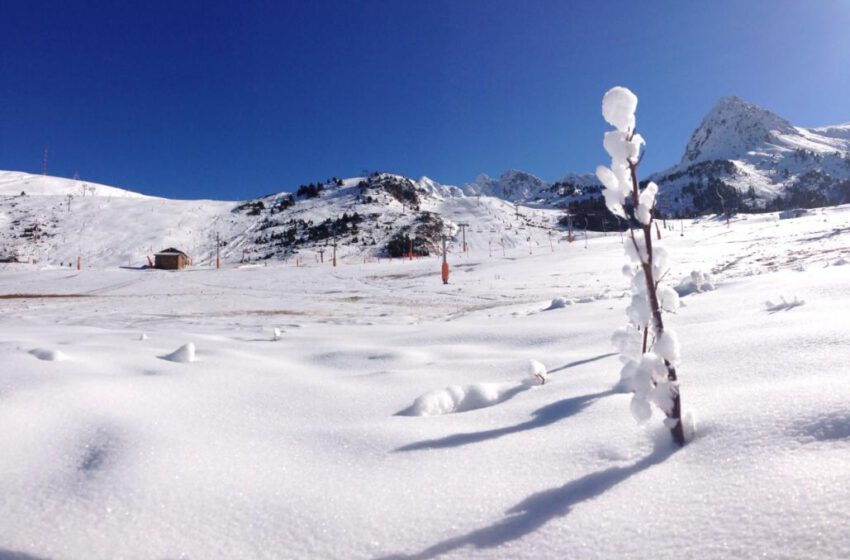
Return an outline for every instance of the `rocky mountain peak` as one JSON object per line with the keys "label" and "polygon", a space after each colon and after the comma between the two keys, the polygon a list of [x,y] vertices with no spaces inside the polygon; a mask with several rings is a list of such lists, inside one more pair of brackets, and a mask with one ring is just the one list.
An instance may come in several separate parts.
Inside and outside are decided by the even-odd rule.
{"label": "rocky mountain peak", "polygon": [[681,163],[688,164],[716,159],[736,159],[761,145],[775,141],[778,135],[799,135],[798,130],[786,120],[775,114],[735,96],[721,98],[709,112],[692,136],[688,144]]}

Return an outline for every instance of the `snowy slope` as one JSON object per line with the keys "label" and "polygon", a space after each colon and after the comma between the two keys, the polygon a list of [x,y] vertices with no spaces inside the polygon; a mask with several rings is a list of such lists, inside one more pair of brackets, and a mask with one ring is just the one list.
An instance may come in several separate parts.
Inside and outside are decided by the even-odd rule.
{"label": "snowy slope", "polygon": [[[658,418],[640,427],[629,414],[629,395],[614,392],[620,366],[609,339],[628,305],[620,236],[591,234],[587,244],[562,242],[530,255],[522,243],[490,256],[485,225],[514,207],[496,199],[429,200],[451,220],[469,221],[470,253],[451,253],[452,276],[447,287],[439,279],[439,258],[296,266],[271,259],[266,266],[227,266],[179,273],[111,268],[76,272],[38,265],[0,265],[0,554],[0,558],[72,559],[229,558],[286,559],[434,558],[463,559],[753,558],[840,559],[850,557],[850,421],[847,330],[850,313],[850,206],[831,208],[790,220],[772,214],[737,217],[729,227],[717,220],[669,222],[662,241],[672,256],[672,284],[698,270],[712,274],[715,290],[686,295],[682,309],[667,319],[681,336],[683,405],[698,416],[698,436],[680,451],[673,450]],[[448,410],[440,396],[455,398],[465,412],[411,417],[413,403],[435,400],[427,411]],[[549,369],[545,386],[526,385],[531,358]],[[189,342],[195,346],[195,361],[166,360]],[[563,307],[547,310],[553,298],[563,298]],[[780,298],[805,304],[782,308]]]}
{"label": "snowy slope", "polygon": [[183,201],[141,196],[112,196],[100,194],[69,197],[45,194],[34,196],[28,194],[24,196],[0,196],[0,258],[54,265],[76,263],[78,256],[85,267],[120,266],[142,266],[157,251],[174,246],[184,248],[195,258],[197,264],[208,260],[214,252],[213,232],[217,230],[227,239],[237,239],[249,222],[231,214],[234,203],[215,201]]}
{"label": "snowy slope", "polygon": [[[435,254],[441,250],[440,233],[448,234],[450,251],[462,243],[460,224],[476,221],[476,226],[466,230],[467,244],[476,247],[544,247],[561,234],[557,224],[559,210],[518,207],[493,197],[469,197],[456,187],[442,185],[426,177],[416,182],[396,175],[382,174],[367,178],[354,178],[323,184],[317,195],[308,197],[282,193],[240,203],[207,200],[189,201],[137,196],[129,192],[102,186],[94,194],[65,196],[41,189],[42,195],[19,195],[22,182],[10,183],[5,195],[0,194],[0,259],[60,266],[76,265],[78,256],[85,267],[142,266],[157,251],[174,246],[188,253],[197,267],[214,264],[216,234],[221,244],[220,253],[224,262],[298,259],[302,262],[316,261],[323,252],[330,258],[335,238],[339,260],[356,262],[387,255],[387,246],[393,238],[413,237],[416,255]],[[39,176],[27,176],[41,185],[69,185],[68,180]]]}
{"label": "snowy slope", "polygon": [[23,192],[29,195],[65,196],[70,195],[77,197],[94,196],[106,197],[153,198],[142,194],[123,189],[82,180],[72,179],[10,171],[0,171],[0,196],[12,196],[19,195]]}

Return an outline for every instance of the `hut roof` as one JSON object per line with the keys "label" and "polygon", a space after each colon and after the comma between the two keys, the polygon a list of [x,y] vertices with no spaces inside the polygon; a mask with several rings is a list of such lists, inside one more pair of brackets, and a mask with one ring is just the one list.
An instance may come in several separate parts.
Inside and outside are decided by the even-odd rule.
{"label": "hut roof", "polygon": [[178,249],[172,247],[163,250],[156,253],[156,255],[182,255],[188,257],[188,255],[184,252]]}

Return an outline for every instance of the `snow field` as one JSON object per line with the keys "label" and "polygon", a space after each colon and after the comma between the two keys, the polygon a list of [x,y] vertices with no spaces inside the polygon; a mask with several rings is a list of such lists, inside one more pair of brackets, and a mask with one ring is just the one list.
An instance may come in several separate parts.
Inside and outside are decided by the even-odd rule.
{"label": "snow field", "polygon": [[[450,285],[441,285],[437,260],[341,266],[231,268],[174,273],[113,269],[75,271],[10,265],[0,270],[0,293],[84,294],[88,297],[0,299],[0,543],[0,555],[27,554],[40,558],[556,558],[728,558],[733,557],[844,558],[850,555],[850,486],[847,329],[850,324],[850,267],[834,265],[847,251],[848,208],[840,207],[781,222],[770,216],[743,217],[730,226],[708,219],[663,232],[673,267],[668,280],[673,286],[697,269],[711,274],[715,290],[686,294],[677,313],[666,318],[682,342],[682,404],[698,416],[697,438],[675,453],[658,418],[638,426],[629,412],[630,395],[615,392],[620,364],[610,341],[628,303],[619,235],[556,246],[556,252],[491,258],[480,236],[468,257],[455,257]],[[397,415],[420,397],[446,387],[519,386],[532,359],[545,366],[548,381],[480,408],[427,417]],[[198,360],[181,364],[159,358],[191,342]],[[807,304],[771,314],[763,301],[802,299]],[[30,353],[34,349],[62,352],[69,359],[47,362]],[[576,303],[543,312],[558,297]]]}

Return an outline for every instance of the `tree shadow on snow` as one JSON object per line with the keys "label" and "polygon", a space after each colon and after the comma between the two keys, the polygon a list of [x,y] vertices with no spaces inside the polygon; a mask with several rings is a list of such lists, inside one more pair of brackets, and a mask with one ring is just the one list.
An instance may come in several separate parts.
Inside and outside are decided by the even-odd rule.
{"label": "tree shadow on snow", "polygon": [[0,548],[0,560],[48,560],[47,558],[43,557],[36,556],[25,553],[10,550],[6,549]]}
{"label": "tree shadow on snow", "polygon": [[564,365],[554,369],[549,370],[550,374],[562,371],[571,368],[590,363],[609,357],[614,356],[619,354],[615,352],[603,354],[590,358],[575,361]]}
{"label": "tree shadow on snow", "polygon": [[656,450],[646,457],[630,465],[610,468],[590,474],[569,482],[562,486],[533,494],[509,509],[505,518],[489,526],[439,542],[417,553],[385,556],[377,560],[427,560],[466,547],[473,547],[477,549],[494,548],[532,533],[553,519],[568,515],[574,506],[584,501],[595,498],[632,476],[662,462],[674,452],[676,448],[671,445]]}
{"label": "tree shadow on snow", "polygon": [[512,426],[477,432],[455,434],[442,438],[420,441],[397,448],[396,452],[456,447],[498,438],[507,435],[547,426],[574,415],[578,413],[598,399],[616,393],[614,389],[590,394],[567,398],[545,406],[535,411],[532,419]]}

